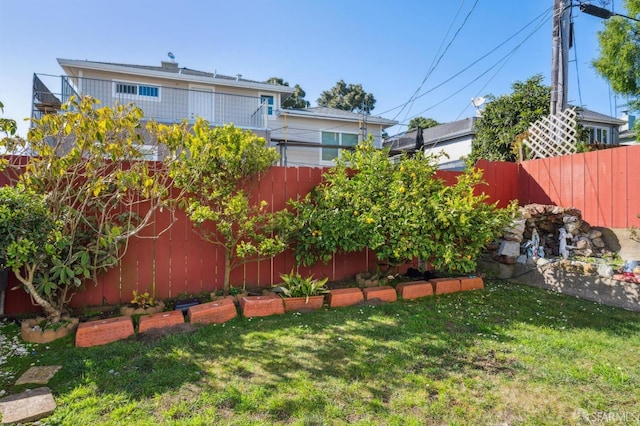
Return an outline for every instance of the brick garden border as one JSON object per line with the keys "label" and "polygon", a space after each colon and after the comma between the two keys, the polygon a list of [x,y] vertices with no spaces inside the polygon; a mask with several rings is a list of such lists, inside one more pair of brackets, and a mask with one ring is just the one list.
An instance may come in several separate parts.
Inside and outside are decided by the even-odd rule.
{"label": "brick garden border", "polygon": [[[437,278],[426,281],[416,281],[399,283],[395,289],[390,286],[369,287],[362,289],[354,287],[330,290],[326,297],[328,308],[334,308],[376,302],[395,302],[398,298],[406,300],[464,291],[484,289],[482,277],[464,277],[462,278]],[[231,297],[188,307],[187,317],[189,322],[202,324],[223,323],[238,316],[238,310],[245,317],[259,317],[285,314],[284,299],[277,295],[247,296],[242,297],[237,308]],[[101,345],[127,338],[135,334],[132,317],[122,316],[114,318],[86,322],[79,325],[76,335],[76,347],[86,347]],[[164,328],[185,323],[182,311],[178,309],[140,317],[138,334],[154,328]]]}

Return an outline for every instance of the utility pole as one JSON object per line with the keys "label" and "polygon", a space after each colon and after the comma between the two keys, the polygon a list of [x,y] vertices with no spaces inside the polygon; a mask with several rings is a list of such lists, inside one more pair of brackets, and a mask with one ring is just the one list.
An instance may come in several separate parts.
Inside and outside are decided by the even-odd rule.
{"label": "utility pole", "polygon": [[551,100],[550,111],[553,116],[563,111],[567,108],[568,84],[568,66],[570,31],[571,0],[554,0],[553,32],[552,33],[552,60],[551,83]]}

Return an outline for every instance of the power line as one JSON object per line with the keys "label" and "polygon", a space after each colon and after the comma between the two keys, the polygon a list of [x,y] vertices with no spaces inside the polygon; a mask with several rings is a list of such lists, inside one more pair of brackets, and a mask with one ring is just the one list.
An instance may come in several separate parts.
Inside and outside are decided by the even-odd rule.
{"label": "power line", "polygon": [[497,70],[500,70],[506,63],[526,41],[534,35],[549,20],[550,16],[549,16],[539,22],[538,26],[531,31],[523,40],[504,56],[477,77],[467,84],[446,98],[435,104],[416,114],[417,116],[445,102],[472,84],[476,82],[494,68],[502,63],[501,67]]}
{"label": "power line", "polygon": [[570,17],[571,38],[573,43],[574,57],[576,73],[576,78],[578,94],[579,101],[580,107],[584,107],[582,99],[581,90],[580,76],[579,71],[579,65],[577,51],[577,45],[576,38],[574,34],[573,24],[574,24],[573,20],[573,16]]}
{"label": "power line", "polygon": [[[402,108],[393,118],[395,120],[402,112],[415,98],[439,63],[444,56],[466,22],[470,14],[469,12],[462,25],[458,29],[451,40],[442,52],[442,47],[446,40],[453,25],[464,5],[465,0],[462,0],[458,9],[437,51],[421,83]],[[477,4],[477,0],[476,1],[471,11],[474,9]]]}
{"label": "power line", "polygon": [[[447,79],[438,84],[427,91],[415,97],[414,100],[422,97],[441,87],[451,81],[465,72],[481,61],[489,56],[524,31],[538,20],[542,18],[545,22],[550,18],[543,16],[548,14],[554,9],[550,7],[537,16],[520,29],[500,43],[495,47],[474,61],[464,68]],[[408,103],[404,103],[383,112],[379,115],[383,115],[406,105]],[[540,28],[537,28],[533,31],[536,31]]]}
{"label": "power line", "polygon": [[[476,0],[471,8],[447,45],[444,50],[437,59],[433,65],[425,76],[422,82],[418,88],[414,93],[407,103],[403,107],[396,115],[393,120],[398,117],[409,103],[413,104],[418,97],[417,95],[420,91],[430,76],[437,67],[461,31],[468,21],[469,18],[475,9],[477,5],[479,0]],[[409,113],[411,108],[410,106],[405,115],[405,121]],[[464,2],[464,0],[460,7],[461,9]],[[460,10],[459,8],[458,14]]]}

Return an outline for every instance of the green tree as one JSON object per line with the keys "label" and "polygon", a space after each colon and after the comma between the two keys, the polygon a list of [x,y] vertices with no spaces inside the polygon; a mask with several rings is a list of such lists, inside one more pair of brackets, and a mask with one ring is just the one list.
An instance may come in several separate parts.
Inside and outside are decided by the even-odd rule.
{"label": "green tree", "polygon": [[[17,129],[17,125],[15,120],[2,117],[0,117],[0,132],[4,133],[6,138],[15,135]],[[4,113],[4,104],[0,101],[0,112]]]}
{"label": "green tree", "polygon": [[497,97],[491,95],[487,97],[489,101],[482,113],[482,117],[476,122],[476,137],[472,144],[472,151],[469,159],[471,164],[475,164],[476,160],[483,159],[495,161],[516,161],[516,155],[511,148],[518,135],[526,132],[530,124],[550,113],[550,87],[542,84],[543,76],[538,74],[523,82],[515,82],[512,86],[513,93]]}
{"label": "green tree", "polygon": [[319,106],[339,109],[353,112],[369,114],[374,109],[376,101],[373,95],[364,91],[361,84],[346,84],[343,80],[339,80],[334,87],[326,91],[323,91],[317,101]]}
{"label": "green tree", "polygon": [[[151,123],[145,127],[142,123],[142,111],[133,105],[97,108],[97,102],[89,97],[79,101],[74,99],[64,105],[62,113],[47,115],[36,121],[29,131],[27,140],[7,137],[2,140],[2,147],[11,151],[19,150],[33,153],[25,167],[21,165],[19,157],[14,159],[17,163],[4,165],[19,172],[7,176],[20,175],[16,183],[22,193],[34,197],[34,204],[21,203],[38,213],[46,229],[39,230],[31,225],[19,231],[33,240],[43,239],[38,243],[30,244],[30,240],[16,239],[16,223],[5,223],[14,215],[20,216],[20,204],[5,202],[1,229],[7,263],[35,302],[42,307],[52,323],[59,321],[66,304],[74,294],[84,286],[86,280],[96,281],[99,274],[116,265],[126,252],[129,239],[140,233],[152,220],[156,211],[162,208],[171,210],[172,205],[168,190],[169,178],[163,163],[143,161],[146,146],[162,139],[163,134],[177,131]],[[142,135],[144,130],[152,142],[145,143]],[[138,215],[139,207],[143,204],[147,213]],[[45,207],[46,214],[40,212]]]}
{"label": "green tree", "polygon": [[[614,16],[606,21],[604,30],[598,33],[598,38],[600,49],[598,58],[593,61],[594,69],[610,83],[612,88],[617,93],[629,97],[630,108],[640,111],[640,23],[620,16]],[[624,0],[624,6],[627,11],[627,15],[633,18],[640,18],[640,0]],[[640,120],[636,125],[636,130],[639,129]]]}
{"label": "green tree", "polygon": [[286,247],[286,241],[275,232],[279,214],[268,212],[266,200],[254,201],[251,197],[252,184],[256,182],[258,174],[264,172],[277,160],[278,156],[274,148],[268,147],[265,140],[251,132],[236,128],[232,125],[212,128],[207,121],[198,118],[191,132],[184,140],[182,145],[176,145],[179,160],[171,165],[171,174],[176,186],[187,191],[189,195],[184,198],[183,202],[190,219],[196,226],[201,238],[222,248],[225,256],[223,289],[226,295],[229,291],[231,270],[245,263],[282,252]]}
{"label": "green tree", "polygon": [[[297,84],[294,87],[294,93],[282,102],[281,107],[285,109],[301,109],[308,108],[311,104],[303,98],[307,95],[301,86]],[[289,83],[278,77],[273,77],[269,79],[268,78],[267,83],[272,84],[276,84],[285,86],[289,86]]]}
{"label": "green tree", "polygon": [[474,187],[481,182],[481,171],[472,170],[460,176],[457,184],[450,186],[435,176],[437,169],[437,158],[432,156],[403,157],[398,164],[388,162],[388,153],[383,150],[376,150],[370,139],[339,159],[336,166],[325,173],[325,180],[303,199],[291,203],[297,212],[294,249],[297,263],[311,265],[320,260],[327,262],[337,252],[360,251],[367,247],[374,251],[379,260],[394,266],[419,258],[429,260],[432,265],[440,270],[467,272],[475,270],[476,260],[486,243],[493,240],[502,229],[510,216],[512,209],[501,210],[485,203],[486,195],[474,196]]}
{"label": "green tree", "polygon": [[410,120],[408,126],[408,130],[419,128],[425,129],[437,126],[441,124],[437,121],[431,118],[419,117],[415,117]]}

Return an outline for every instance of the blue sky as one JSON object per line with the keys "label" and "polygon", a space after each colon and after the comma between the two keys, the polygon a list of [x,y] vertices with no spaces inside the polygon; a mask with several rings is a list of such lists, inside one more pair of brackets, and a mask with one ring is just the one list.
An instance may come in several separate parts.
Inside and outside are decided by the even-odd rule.
{"label": "blue sky", "polygon": [[[241,74],[247,79],[264,80],[276,76],[302,87],[313,107],[322,91],[331,88],[338,80],[361,85],[378,100],[372,113],[406,124],[414,116],[423,116],[446,122],[474,115],[471,98],[488,94],[501,95],[511,92],[511,85],[540,72],[550,84],[552,0],[400,0],[396,1],[364,0],[183,1],[110,0],[105,2],[71,0],[63,2],[0,0],[2,27],[0,31],[0,99],[5,105],[4,116],[19,120],[21,134],[25,135],[27,126],[21,119],[30,115],[32,73],[62,74],[55,58],[152,65],[158,65],[172,52],[180,66],[229,75]],[[615,102],[605,81],[597,75],[590,64],[598,53],[597,32],[603,28],[603,21],[573,9],[576,46],[571,52],[570,68],[569,102],[606,114],[616,115]],[[419,97],[408,104],[417,89]],[[608,5],[620,8],[620,0]],[[397,125],[389,133],[404,130]]]}

